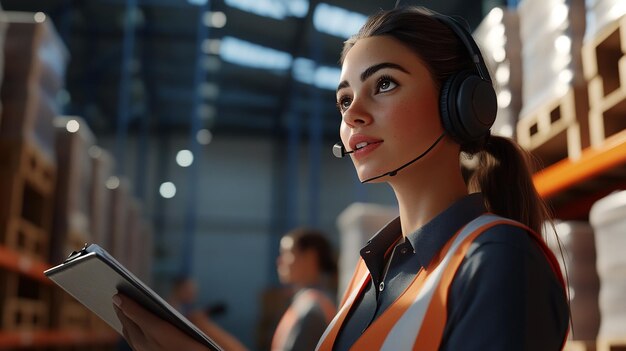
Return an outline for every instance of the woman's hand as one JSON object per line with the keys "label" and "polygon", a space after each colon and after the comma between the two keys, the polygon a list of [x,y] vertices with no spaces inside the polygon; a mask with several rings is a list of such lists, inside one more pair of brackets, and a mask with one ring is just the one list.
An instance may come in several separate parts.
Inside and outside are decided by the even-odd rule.
{"label": "woman's hand", "polygon": [[173,350],[206,351],[207,349],[187,335],[171,324],[164,321],[139,305],[131,299],[121,294],[118,294],[113,297],[114,308],[118,317],[122,324],[124,337],[130,345],[135,351],[169,351]]}

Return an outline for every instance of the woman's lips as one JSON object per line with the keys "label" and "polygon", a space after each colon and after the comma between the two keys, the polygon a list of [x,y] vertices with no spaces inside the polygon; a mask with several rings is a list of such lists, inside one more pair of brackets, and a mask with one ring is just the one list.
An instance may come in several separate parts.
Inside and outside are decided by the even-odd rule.
{"label": "woman's lips", "polygon": [[361,158],[364,157],[372,152],[382,144],[382,141],[376,141],[372,142],[367,142],[365,146],[360,145],[366,142],[357,143],[355,148],[352,150],[354,150],[353,157],[357,158]]}

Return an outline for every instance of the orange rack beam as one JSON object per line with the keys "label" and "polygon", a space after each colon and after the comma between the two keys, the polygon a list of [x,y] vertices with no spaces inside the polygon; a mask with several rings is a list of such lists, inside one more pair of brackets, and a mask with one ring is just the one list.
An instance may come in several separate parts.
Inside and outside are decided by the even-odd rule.
{"label": "orange rack beam", "polygon": [[91,332],[69,331],[45,331],[32,331],[0,332],[0,350],[4,349],[7,350],[16,348],[31,347],[63,346],[76,345],[87,345],[92,344],[94,345],[113,344],[118,341],[120,337],[114,332]]}
{"label": "orange rack beam", "polygon": [[23,274],[29,277],[45,283],[52,283],[48,278],[44,276],[43,271],[51,267],[50,265],[31,258],[0,245],[0,267]]}
{"label": "orange rack beam", "polygon": [[618,166],[626,164],[626,130],[609,137],[600,148],[588,148],[583,151],[579,160],[573,161],[566,159],[552,165],[535,174],[533,178],[537,190],[542,197],[548,198],[566,190],[571,187],[594,178]]}

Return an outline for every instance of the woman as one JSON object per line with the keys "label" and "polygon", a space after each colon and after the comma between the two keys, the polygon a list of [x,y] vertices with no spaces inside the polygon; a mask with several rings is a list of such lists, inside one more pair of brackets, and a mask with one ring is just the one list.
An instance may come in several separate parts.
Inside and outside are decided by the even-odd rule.
{"label": "woman", "polygon": [[[278,324],[272,339],[271,351],[289,351],[314,350],[319,339],[336,312],[335,304],[329,295],[334,289],[337,268],[332,247],[324,234],[316,230],[304,228],[299,228],[291,231],[280,239],[280,254],[277,260],[277,272],[281,283],[294,289],[295,293],[289,307]],[[120,296],[124,312],[118,311],[118,315],[124,324],[126,340],[137,350],[173,350],[173,348],[195,350],[198,345],[186,340],[179,344],[176,338],[165,338],[158,340],[161,336],[168,335],[159,328],[170,329],[168,325],[148,314],[130,300]],[[246,350],[245,346],[232,335],[207,318],[204,313],[189,313],[189,319],[224,349],[230,351]],[[140,317],[142,323],[133,322],[134,315],[128,317],[124,315],[137,311],[142,316],[148,316],[148,321]],[[161,330],[152,337],[147,328],[142,330],[138,325],[152,325],[154,330]],[[174,336],[179,331],[173,331]]]}
{"label": "woman", "polygon": [[[495,95],[479,51],[469,34],[453,20],[420,8],[410,7],[380,13],[370,18],[358,34],[346,42],[342,56],[342,72],[336,101],[342,115],[341,138],[349,151],[361,181],[387,181],[394,191],[399,205],[400,217],[381,230],[361,252],[362,259],[341,309],[320,343],[320,350],[410,350],[559,350],[567,336],[568,310],[563,281],[556,261],[538,233],[548,214],[533,186],[525,156],[512,140],[488,135],[496,112]],[[480,165],[466,186],[460,170],[459,155],[461,151],[480,156]],[[484,215],[487,211],[502,216]]]}
{"label": "woman", "polygon": [[[556,350],[562,349],[568,330],[568,306],[560,271],[553,256],[538,233],[547,217],[547,209],[534,190],[525,153],[509,139],[488,135],[495,116],[495,95],[478,49],[468,33],[451,19],[418,7],[404,7],[378,13],[370,18],[358,34],[346,42],[343,50],[341,79],[337,91],[337,103],[342,116],[340,132],[343,145],[341,155],[350,154],[361,182],[387,182],[396,194],[400,216],[378,232],[361,251],[362,257],[339,310],[318,344],[318,350]],[[480,164],[466,184],[458,162],[461,151],[479,157]]]}

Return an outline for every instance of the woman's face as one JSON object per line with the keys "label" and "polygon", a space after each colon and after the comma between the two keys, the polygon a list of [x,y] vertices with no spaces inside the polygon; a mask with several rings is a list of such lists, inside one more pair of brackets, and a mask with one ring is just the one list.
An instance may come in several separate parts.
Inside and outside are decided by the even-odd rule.
{"label": "woman's face", "polygon": [[306,252],[302,252],[298,250],[295,247],[293,238],[289,236],[284,236],[280,242],[280,253],[277,259],[277,270],[280,282],[284,284],[300,284],[307,272],[310,262],[308,262]]}
{"label": "woman's face", "polygon": [[394,38],[387,36],[376,36],[358,40],[346,55],[342,68],[340,83],[337,92],[337,103],[342,116],[340,132],[342,142],[348,150],[356,150],[351,156],[359,178],[363,180],[388,172],[405,164],[427,149],[443,131],[440,121],[438,106],[439,93],[427,68],[413,52]]}

